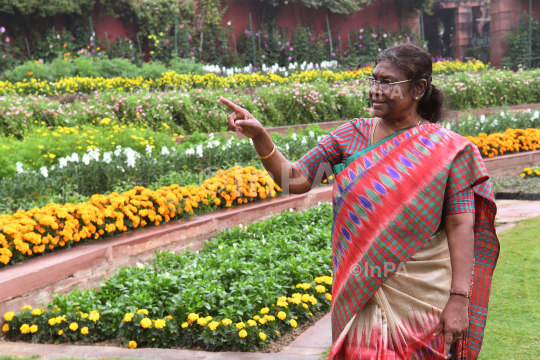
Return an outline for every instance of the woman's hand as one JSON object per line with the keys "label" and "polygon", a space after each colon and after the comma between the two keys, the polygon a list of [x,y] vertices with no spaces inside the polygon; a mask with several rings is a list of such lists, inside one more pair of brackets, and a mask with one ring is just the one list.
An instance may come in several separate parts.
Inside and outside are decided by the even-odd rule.
{"label": "woman's hand", "polygon": [[251,113],[235,104],[229,100],[224,98],[220,96],[219,101],[227,106],[233,113],[227,117],[227,122],[228,128],[232,131],[240,131],[244,135],[249,138],[254,138],[258,136],[264,132],[264,128],[259,121],[255,119]]}
{"label": "woman's hand", "polygon": [[469,325],[468,312],[469,299],[458,295],[451,295],[448,302],[442,312],[439,323],[433,336],[437,336],[443,332],[444,338],[444,356],[448,357],[451,345],[467,330]]}

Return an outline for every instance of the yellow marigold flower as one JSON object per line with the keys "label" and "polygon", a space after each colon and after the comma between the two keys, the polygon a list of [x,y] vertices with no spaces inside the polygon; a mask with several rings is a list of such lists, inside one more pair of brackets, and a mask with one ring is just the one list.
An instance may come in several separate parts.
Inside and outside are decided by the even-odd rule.
{"label": "yellow marigold flower", "polygon": [[260,316],[258,315],[256,315],[252,318],[255,320],[259,320],[260,318]]}
{"label": "yellow marigold flower", "polygon": [[266,318],[263,318],[259,319],[259,322],[264,325],[265,323],[266,325],[267,319]]}
{"label": "yellow marigold flower", "polygon": [[195,320],[199,319],[199,315],[194,313],[192,313],[188,315],[188,320],[192,322],[197,321]]}
{"label": "yellow marigold flower", "polygon": [[281,311],[280,311],[277,316],[278,316],[279,319],[284,320],[286,317],[287,316],[285,312]]}
{"label": "yellow marigold flower", "polygon": [[89,331],[88,327],[83,327],[81,330],[81,334],[86,335],[90,332]]}
{"label": "yellow marigold flower", "polygon": [[304,294],[303,296],[302,294],[301,300],[304,302],[308,302],[310,299],[310,295],[308,294]]}
{"label": "yellow marigold flower", "polygon": [[240,322],[236,324],[236,328],[239,329],[243,329],[245,326],[246,325],[242,322]]}
{"label": "yellow marigold flower", "polygon": [[313,315],[310,311],[309,314],[310,316],[314,316]]}
{"label": "yellow marigold flower", "polygon": [[141,326],[146,329],[147,328],[151,327],[152,323],[152,321],[148,318],[143,318],[140,322]]}
{"label": "yellow marigold flower", "polygon": [[292,319],[290,321],[290,325],[294,328],[298,327],[297,326],[297,324],[296,320]]}
{"label": "yellow marigold flower", "polygon": [[30,332],[30,326],[27,324],[23,324],[20,328],[20,330],[22,334],[26,334]]}
{"label": "yellow marigold flower", "polygon": [[63,330],[59,330],[58,333],[59,336],[63,335]]}
{"label": "yellow marigold flower", "polygon": [[138,311],[137,309],[137,314],[143,314],[147,316],[148,316],[149,312],[148,314],[148,310],[144,309],[139,309]]}
{"label": "yellow marigold flower", "polygon": [[302,303],[302,306],[306,309],[308,309],[308,305],[306,303]]}
{"label": "yellow marigold flower", "polygon": [[326,293],[326,299],[330,301],[332,300],[332,295],[330,293]]}
{"label": "yellow marigold flower", "polygon": [[207,322],[205,318],[200,318],[198,319],[197,320],[197,324],[201,326],[206,326]]}
{"label": "yellow marigold flower", "polygon": [[15,314],[13,311],[12,311],[5,313],[4,316],[5,321],[10,321],[14,318]]}
{"label": "yellow marigold flower", "polygon": [[204,319],[208,322],[211,321],[213,319],[212,316],[208,316]]}
{"label": "yellow marigold flower", "polygon": [[186,328],[190,325],[186,322],[185,322],[184,323],[183,322],[181,326],[182,328]]}
{"label": "yellow marigold flower", "polygon": [[275,331],[277,336],[281,335],[280,334],[280,332],[276,330],[277,331]]}
{"label": "yellow marigold flower", "polygon": [[32,310],[32,306],[30,305],[26,305],[21,308],[22,311],[27,310]]}
{"label": "yellow marigold flower", "polygon": [[317,285],[315,288],[315,289],[318,293],[322,293],[326,292],[326,288],[322,285]]}
{"label": "yellow marigold flower", "polygon": [[95,323],[96,322],[99,320],[100,316],[99,312],[95,311],[91,311],[88,318]]}
{"label": "yellow marigold flower", "polygon": [[522,173],[519,175],[523,178],[526,177],[526,174]]}
{"label": "yellow marigold flower", "polygon": [[251,319],[247,321],[247,323],[250,327],[258,325],[257,324],[257,322]]}
{"label": "yellow marigold flower", "polygon": [[37,325],[33,325],[30,327],[30,330],[32,333],[36,333],[38,331],[38,327]]}
{"label": "yellow marigold flower", "polygon": [[138,348],[137,347],[137,343],[134,341],[130,341],[129,344],[129,348],[134,349]]}
{"label": "yellow marigold flower", "polygon": [[6,325],[5,323],[2,329],[3,332],[8,332],[9,330],[9,324],[6,323]]}
{"label": "yellow marigold flower", "polygon": [[269,308],[268,307],[266,307],[262,309],[260,311],[261,314],[267,314],[269,312]]}
{"label": "yellow marigold flower", "polygon": [[123,321],[126,322],[131,322],[133,317],[134,317],[134,314],[132,313],[127,313],[124,318]]}
{"label": "yellow marigold flower", "polygon": [[76,331],[78,328],[78,324],[74,322],[75,323],[71,323],[69,326],[69,329],[73,331]]}
{"label": "yellow marigold flower", "polygon": [[82,313],[81,316],[82,319],[85,319],[89,317],[89,314],[85,313]]}
{"label": "yellow marigold flower", "polygon": [[239,337],[241,338],[245,338],[247,336],[247,332],[245,330],[241,330],[239,333]]}
{"label": "yellow marigold flower", "polygon": [[262,332],[260,332],[259,335],[260,339],[264,341],[265,339],[266,341],[266,334]]}
{"label": "yellow marigold flower", "polygon": [[32,311],[32,315],[34,316],[38,316],[42,314],[42,310],[38,308],[37,308],[33,310]]}
{"label": "yellow marigold flower", "polygon": [[222,322],[223,325],[226,326],[230,325],[232,322],[232,320],[228,319],[223,319]]}
{"label": "yellow marigold flower", "polygon": [[214,321],[213,321],[207,326],[209,327],[211,331],[213,331],[219,326],[220,322]]}
{"label": "yellow marigold flower", "polygon": [[157,319],[159,320],[156,320],[155,324],[155,328],[157,329],[161,329],[165,327],[166,325],[166,321],[162,319]]}

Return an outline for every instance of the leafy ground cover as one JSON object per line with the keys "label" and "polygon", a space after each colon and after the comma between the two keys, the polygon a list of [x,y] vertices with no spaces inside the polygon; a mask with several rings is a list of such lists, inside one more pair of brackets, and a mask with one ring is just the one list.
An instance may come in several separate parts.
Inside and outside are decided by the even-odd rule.
{"label": "leafy ground cover", "polygon": [[151,263],[121,268],[99,288],[58,295],[43,309],[33,309],[26,305],[19,313],[9,312],[4,315],[5,323],[3,329],[9,339],[36,342],[100,341],[121,336],[124,346],[143,347],[199,346],[213,351],[236,350],[252,351],[265,346],[271,340],[309,320],[315,312],[328,312],[331,298],[331,251],[330,236],[332,216],[331,204],[321,204],[303,212],[285,211],[266,220],[246,226],[242,225],[224,231],[206,245],[202,251],[193,253],[188,250],[182,253],[166,252],[157,253]]}
{"label": "leafy ground cover", "polygon": [[504,177],[496,176],[491,179],[493,190],[495,192],[505,192],[516,193],[520,192],[524,193],[533,194],[540,193],[540,177],[532,177],[525,179],[518,177],[512,177],[508,176]]}
{"label": "leafy ground cover", "polygon": [[499,234],[499,240],[501,244],[501,252],[493,278],[488,319],[480,359],[505,359],[525,360],[537,358],[540,351],[540,328],[537,324],[540,320],[540,242],[536,241],[540,238],[540,217],[522,221],[513,228]]}

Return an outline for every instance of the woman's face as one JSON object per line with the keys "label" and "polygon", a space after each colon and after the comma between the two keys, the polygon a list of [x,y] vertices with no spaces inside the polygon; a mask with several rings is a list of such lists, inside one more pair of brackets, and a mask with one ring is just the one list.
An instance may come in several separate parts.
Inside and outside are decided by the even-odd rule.
{"label": "woman's face", "polygon": [[[394,119],[400,119],[409,115],[412,111],[416,112],[417,102],[412,97],[420,96],[417,92],[412,83],[410,81],[392,85],[388,91],[383,91],[377,82],[369,91],[369,95],[374,112],[374,116],[389,120]],[[374,69],[372,77],[376,80],[385,81],[390,83],[408,80],[403,72],[397,69],[388,61],[380,61]]]}

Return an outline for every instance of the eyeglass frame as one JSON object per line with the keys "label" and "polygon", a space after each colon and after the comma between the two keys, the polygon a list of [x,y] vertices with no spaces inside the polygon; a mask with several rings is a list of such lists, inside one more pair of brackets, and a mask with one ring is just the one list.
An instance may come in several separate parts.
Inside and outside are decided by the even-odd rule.
{"label": "eyeglass frame", "polygon": [[369,88],[371,88],[375,86],[375,83],[378,83],[381,90],[381,91],[386,92],[391,92],[394,84],[398,84],[408,82],[413,80],[411,79],[394,82],[386,83],[386,85],[390,85],[390,87],[389,91],[384,91],[381,86],[381,81],[379,80],[377,80],[372,77],[364,77],[364,80],[367,81],[371,81],[371,85],[369,85]]}

